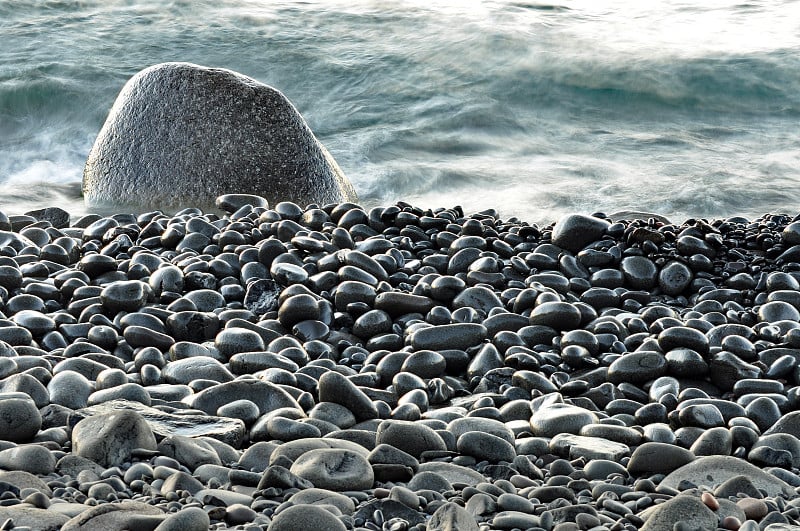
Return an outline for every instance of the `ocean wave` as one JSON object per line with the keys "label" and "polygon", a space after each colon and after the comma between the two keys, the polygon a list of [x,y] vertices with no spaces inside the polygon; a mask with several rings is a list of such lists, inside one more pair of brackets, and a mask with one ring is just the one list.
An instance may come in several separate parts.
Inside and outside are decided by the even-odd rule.
{"label": "ocean wave", "polygon": [[163,61],[179,60],[233,69],[280,89],[293,102],[368,203],[418,200],[430,206],[460,204],[476,210],[496,206],[521,217],[551,218],[558,212],[632,209],[695,214],[762,210],[794,203],[782,190],[796,190],[800,173],[796,127],[800,106],[800,38],[792,22],[800,7],[783,0],[745,4],[732,0],[699,5],[598,0],[552,1],[488,0],[468,5],[461,2],[311,1],[306,2],[109,0],[66,1],[0,0],[0,197],[0,209],[19,203],[25,182],[74,184],[79,181],[86,155],[124,81],[141,69]]}
{"label": "ocean wave", "polygon": [[795,115],[800,113],[800,56],[782,50],[764,54],[743,56],[674,57],[655,59],[646,58],[561,56],[555,61],[542,54],[521,62],[495,89],[495,93],[508,91],[510,100],[522,106],[536,104],[593,110],[606,109],[610,112],[658,111],[694,112]]}

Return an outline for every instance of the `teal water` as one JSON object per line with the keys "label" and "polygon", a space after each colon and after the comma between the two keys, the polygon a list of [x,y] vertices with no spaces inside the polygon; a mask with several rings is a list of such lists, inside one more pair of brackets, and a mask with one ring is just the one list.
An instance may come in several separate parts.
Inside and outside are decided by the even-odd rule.
{"label": "teal water", "polygon": [[569,211],[644,210],[676,219],[800,211],[796,193],[800,177],[800,3],[788,0],[755,2],[712,0],[704,2],[582,0],[549,2],[495,1],[348,1],[270,2],[250,0],[181,1],[129,0],[0,0],[0,209],[10,213],[54,203],[77,215],[86,211],[78,192],[82,168],[92,143],[123,83],[138,70],[159,62],[182,61],[233,69],[281,89],[294,103],[352,181],[366,206],[403,200],[425,207],[462,205],[467,211],[496,208],[503,214],[541,223]]}

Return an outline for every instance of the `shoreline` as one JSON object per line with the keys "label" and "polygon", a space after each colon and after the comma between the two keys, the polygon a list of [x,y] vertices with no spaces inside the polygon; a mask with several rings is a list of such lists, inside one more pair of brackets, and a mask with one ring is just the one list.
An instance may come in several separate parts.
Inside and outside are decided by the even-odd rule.
{"label": "shoreline", "polygon": [[459,207],[430,211],[403,203],[366,210],[349,203],[304,209],[287,202],[264,209],[252,196],[232,195],[218,199],[222,216],[190,208],[169,217],[156,212],[72,218],[60,208],[39,212],[40,221],[0,214],[0,299],[2,303],[0,405],[0,480],[8,483],[0,518],[35,528],[71,529],[80,522],[112,526],[137,522],[151,529],[384,529],[643,529],[785,529],[800,522],[800,413],[800,225],[792,216],[767,214],[752,221],[737,217],[670,224],[653,216],[621,221],[573,213],[545,226],[500,217],[491,210],[465,215]]}

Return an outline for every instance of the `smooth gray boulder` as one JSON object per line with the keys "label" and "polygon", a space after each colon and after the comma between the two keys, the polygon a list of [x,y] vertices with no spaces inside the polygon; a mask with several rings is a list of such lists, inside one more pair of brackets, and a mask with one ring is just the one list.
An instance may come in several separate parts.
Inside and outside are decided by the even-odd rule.
{"label": "smooth gray boulder", "polygon": [[93,207],[120,207],[174,210],[188,206],[213,208],[217,197],[226,194],[254,194],[267,199],[270,205],[286,200],[300,204],[357,201],[357,194],[332,157],[315,137],[298,111],[281,92],[256,80],[226,69],[208,68],[188,63],[162,63],[143,70],[130,79],[122,89],[88,156],[83,175],[83,192],[86,203]]}
{"label": "smooth gray boulder", "polygon": [[672,531],[678,528],[678,523],[689,524],[689,527],[680,527],[680,529],[716,529],[718,522],[718,516],[704,504],[699,497],[688,495],[679,495],[661,504],[652,506],[638,515],[646,522],[640,531]]}
{"label": "smooth gray boulder", "polygon": [[100,414],[80,420],[73,429],[72,436],[72,447],[75,454],[89,459],[103,466],[109,467],[118,466],[130,460],[134,450],[140,449],[151,450],[157,450],[157,445],[154,435],[146,421],[139,413],[129,410],[121,410],[108,413]]}
{"label": "smooth gray boulder", "polygon": [[788,484],[782,480],[741,459],[731,456],[723,456],[714,455],[699,458],[679,468],[668,474],[659,485],[675,489],[685,480],[697,485],[715,489],[720,485],[734,477],[746,476],[755,487],[766,492],[766,496],[783,496],[790,497],[795,496],[794,489]]}

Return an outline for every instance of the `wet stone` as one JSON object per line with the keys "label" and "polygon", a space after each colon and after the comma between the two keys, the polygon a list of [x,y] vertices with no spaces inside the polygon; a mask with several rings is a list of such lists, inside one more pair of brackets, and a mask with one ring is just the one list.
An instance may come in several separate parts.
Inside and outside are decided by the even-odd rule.
{"label": "wet stone", "polygon": [[483,325],[475,323],[456,323],[452,324],[423,328],[414,332],[411,338],[411,343],[415,350],[465,349],[480,343],[486,336],[487,331]]}
{"label": "wet stone", "polygon": [[545,302],[535,307],[530,317],[530,324],[535,325],[546,326],[558,330],[572,330],[578,327],[581,321],[581,312],[574,306],[565,302],[551,301],[553,302]]}
{"label": "wet stone", "polygon": [[635,384],[641,384],[660,377],[667,373],[668,365],[667,361],[661,352],[653,351],[637,351],[624,354],[612,363],[608,370],[608,380],[613,383],[620,383],[627,382]]}
{"label": "wet stone", "polygon": [[435,304],[429,297],[393,291],[378,294],[374,300],[375,309],[382,310],[394,317],[411,313],[418,313],[424,315],[428,313]]}
{"label": "wet stone", "polygon": [[758,321],[771,323],[785,320],[796,321],[800,320],[800,311],[789,303],[781,301],[771,301],[761,306],[758,311]]}
{"label": "wet stone", "polygon": [[688,288],[693,278],[693,274],[690,268],[683,263],[678,261],[671,261],[661,268],[658,275],[658,285],[662,292],[668,295],[675,296],[680,294]]}
{"label": "wet stone", "polygon": [[454,309],[467,308],[472,308],[487,315],[493,308],[502,308],[503,304],[499,297],[491,290],[483,286],[473,286],[465,289],[458,294],[452,301],[452,306]]}
{"label": "wet stone", "polygon": [[[0,385],[4,419],[22,424],[4,430],[1,460],[1,497],[84,516],[99,527],[105,516],[91,504],[113,508],[113,517],[148,529],[234,527],[347,529],[496,528],[588,529],[611,528],[695,529],[692,496],[714,513],[714,527],[748,529],[794,523],[800,427],[796,406],[800,243],[783,236],[795,222],[787,216],[672,223],[654,216],[612,223],[604,216],[567,216],[551,227],[540,228],[488,211],[466,215],[461,208],[426,210],[403,203],[365,211],[354,204],[278,204],[271,211],[260,196],[221,197],[213,215],[191,207],[171,216],[160,212],[87,217],[57,231],[27,215],[7,218],[6,256],[0,258],[0,299],[4,302],[0,341]],[[147,498],[160,514],[133,516],[117,508],[125,497]],[[140,419],[122,427],[109,414]],[[34,474],[53,474],[52,489]],[[320,518],[309,524],[303,519],[318,508]],[[14,524],[36,527],[18,515]]]}
{"label": "wet stone", "polygon": [[623,259],[620,265],[620,270],[623,274],[626,284],[633,289],[638,290],[649,290],[656,286],[657,282],[658,269],[652,261],[646,257],[640,256],[630,256]]}
{"label": "wet stone", "polygon": [[150,289],[148,285],[140,281],[133,280],[129,281],[120,281],[110,284],[104,288],[100,295],[101,302],[108,310],[115,313],[120,311],[133,312],[138,310],[145,305],[150,294]]}
{"label": "wet stone", "polygon": [[610,225],[608,221],[598,218],[581,214],[572,214],[563,217],[554,225],[552,235],[552,243],[575,254],[589,243],[601,238]]}
{"label": "wet stone", "polygon": [[278,312],[278,319],[283,326],[289,328],[302,321],[309,320],[318,320],[320,317],[320,309],[316,299],[310,295],[304,294],[298,294],[287,298],[280,306]]}

